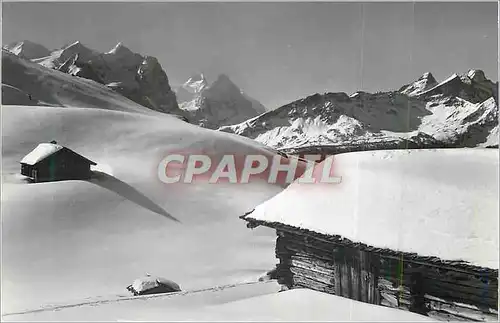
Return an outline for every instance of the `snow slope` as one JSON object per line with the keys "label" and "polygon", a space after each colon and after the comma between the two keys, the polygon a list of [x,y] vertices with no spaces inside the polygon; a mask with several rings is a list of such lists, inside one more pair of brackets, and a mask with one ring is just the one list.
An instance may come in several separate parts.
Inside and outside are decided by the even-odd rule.
{"label": "snow slope", "polygon": [[302,184],[295,182],[284,191],[257,207],[248,217],[267,222],[277,222],[330,235],[337,235],[373,246],[437,257],[448,260],[463,260],[480,266],[498,269],[498,226],[499,162],[498,149],[462,149],[372,151],[348,153],[333,156],[333,175],[342,178],[340,184]]}
{"label": "snow slope", "polygon": [[[3,148],[2,171],[2,248],[3,265],[2,286],[3,290],[2,311],[11,311],[82,298],[126,293],[125,287],[146,272],[171,279],[186,289],[255,279],[274,266],[274,232],[265,229],[258,235],[247,231],[237,216],[280,191],[281,187],[258,182],[244,185],[226,184],[163,184],[157,177],[158,163],[167,153],[180,150],[198,152],[202,151],[216,158],[223,153],[273,155],[270,151],[246,139],[203,129],[186,123],[168,115],[151,115],[98,109],[13,106],[4,106],[2,113]],[[110,174],[102,173],[90,181],[70,181],[34,184],[26,184],[19,177],[19,160],[40,142],[47,142],[53,139],[98,163],[98,168]]]}
{"label": "snow slope", "polygon": [[389,143],[400,142],[407,139],[416,143],[423,141],[427,145],[435,144],[471,147],[484,143],[498,123],[498,106],[496,102],[495,86],[478,70],[472,70],[462,76],[455,75],[438,84],[430,73],[426,73],[415,82],[402,87],[399,91],[371,93],[357,92],[349,96],[344,93],[334,93],[316,94],[281,107],[235,125],[220,127],[219,130],[248,137],[273,147],[283,149],[328,145],[372,145],[385,142]]}
{"label": "snow slope", "polygon": [[88,48],[78,41],[53,51],[49,54],[31,58],[32,61],[46,67],[58,70],[71,75],[89,79],[108,86],[119,93],[139,104],[157,111],[169,113],[181,113],[178,107],[175,94],[171,89],[165,72],[156,58],[151,56],[144,56],[133,52],[120,42],[110,51],[103,53]]}
{"label": "snow slope", "polygon": [[[19,97],[21,93],[31,96],[31,101],[37,102],[29,105],[40,105],[74,107],[94,108],[133,112],[148,113],[153,114],[154,112],[130,100],[110,89],[96,82],[84,78],[76,77],[63,73],[20,58],[4,50],[2,52],[2,100],[3,104],[18,105],[28,105],[25,97]],[[11,89],[16,88],[18,91]]]}
{"label": "snow slope", "polygon": [[19,104],[24,105],[40,105],[40,103],[35,99],[28,94],[17,88],[6,84],[2,84],[2,99],[1,103],[5,105]]}
{"label": "snow slope", "polygon": [[220,126],[234,124],[250,118],[265,112],[265,107],[256,100],[251,98],[240,89],[224,74],[219,75],[213,83],[209,84],[203,74],[191,76],[176,92],[181,109],[188,113],[188,118],[191,122],[205,127],[214,129]]}
{"label": "snow slope", "polygon": [[430,318],[409,312],[360,302],[320,292],[304,289],[297,289],[276,293],[277,287],[274,282],[240,285],[222,289],[156,297],[97,303],[55,310],[49,310],[21,315],[5,316],[4,321],[19,321],[23,320],[36,321],[71,321],[78,317],[80,320],[93,321],[97,320],[106,321],[222,321],[258,321],[262,322],[279,321],[390,321],[398,322],[405,321],[432,321]]}
{"label": "snow slope", "polygon": [[[247,138],[201,128],[184,122],[172,115],[150,110],[93,81],[73,76],[21,59],[10,53],[4,53],[2,60],[3,81],[31,95],[48,106],[2,105],[2,124],[2,309],[4,313],[97,296],[109,297],[126,293],[125,287],[147,272],[173,280],[186,290],[257,279],[274,266],[274,231],[262,230],[256,235],[243,226],[237,216],[281,191],[283,187],[256,180],[248,184],[207,184],[201,181],[190,184],[165,184],[158,179],[158,165],[165,156],[173,152],[202,153],[210,155],[215,165],[226,153],[237,155],[260,154],[271,158],[276,154],[273,150]],[[92,180],[27,184],[19,174],[19,161],[40,143],[53,140],[98,163]]]}

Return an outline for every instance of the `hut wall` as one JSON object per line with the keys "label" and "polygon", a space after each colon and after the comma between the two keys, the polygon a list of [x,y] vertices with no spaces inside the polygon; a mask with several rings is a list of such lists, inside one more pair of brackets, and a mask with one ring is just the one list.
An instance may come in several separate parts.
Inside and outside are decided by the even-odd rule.
{"label": "hut wall", "polygon": [[[90,163],[74,154],[68,153],[63,150],[43,160],[32,167],[32,169],[37,169],[37,181],[49,181],[71,179],[88,179],[90,176]],[[32,173],[26,176],[32,177]]]}
{"label": "hut wall", "polygon": [[369,303],[399,308],[445,320],[498,320],[497,306],[498,296],[498,271],[484,270],[454,266],[450,264],[440,263],[423,258],[364,250],[351,243],[347,244],[340,240],[335,241],[326,239],[322,236],[286,228],[277,228],[276,255],[279,260],[277,274],[279,282],[290,288],[304,287]]}

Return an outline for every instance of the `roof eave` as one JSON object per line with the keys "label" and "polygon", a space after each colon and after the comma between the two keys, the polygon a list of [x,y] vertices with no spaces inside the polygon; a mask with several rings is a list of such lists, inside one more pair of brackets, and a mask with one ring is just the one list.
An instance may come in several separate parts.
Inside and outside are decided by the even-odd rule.
{"label": "roof eave", "polygon": [[345,246],[357,248],[363,250],[380,254],[384,254],[387,256],[404,256],[406,259],[415,261],[424,262],[431,265],[442,267],[454,267],[454,270],[471,270],[486,275],[498,276],[498,269],[481,266],[462,260],[443,259],[435,256],[426,256],[411,252],[401,251],[391,249],[383,247],[377,247],[358,242],[353,241],[339,235],[328,235],[314,231],[289,225],[279,222],[268,222],[253,218],[249,215],[255,210],[252,210],[239,217],[248,222],[247,227],[252,229],[261,225],[278,230],[278,229],[288,231],[299,232],[302,234],[330,242],[339,243]]}

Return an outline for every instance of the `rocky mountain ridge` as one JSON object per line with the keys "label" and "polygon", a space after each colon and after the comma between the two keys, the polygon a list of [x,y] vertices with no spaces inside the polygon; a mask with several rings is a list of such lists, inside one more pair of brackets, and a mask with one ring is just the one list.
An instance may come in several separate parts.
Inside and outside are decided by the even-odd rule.
{"label": "rocky mountain ridge", "polygon": [[349,95],[345,93],[335,93],[315,94],[288,104],[238,124],[219,128],[219,130],[237,134],[251,138],[275,148],[286,150],[297,149],[301,147],[383,145],[390,142],[396,145],[451,146],[469,147],[498,145],[498,136],[493,135],[498,132],[498,106],[497,102],[498,84],[487,79],[482,70],[471,70],[462,75],[455,74],[438,84],[431,73],[426,73],[415,81],[402,87],[397,91],[380,92],[376,93],[359,92]]}

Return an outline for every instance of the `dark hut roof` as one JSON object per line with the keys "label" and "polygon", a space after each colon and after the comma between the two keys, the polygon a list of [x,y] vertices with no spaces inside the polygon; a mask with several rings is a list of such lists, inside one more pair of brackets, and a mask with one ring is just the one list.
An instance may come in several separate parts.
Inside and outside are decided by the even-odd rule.
{"label": "dark hut roof", "polygon": [[77,156],[92,165],[96,165],[96,163],[82,156],[68,148],[57,144],[51,143],[41,143],[32,151],[23,158],[23,159],[19,162],[23,164],[34,165],[45,159],[50,156],[62,150],[64,150]]}

